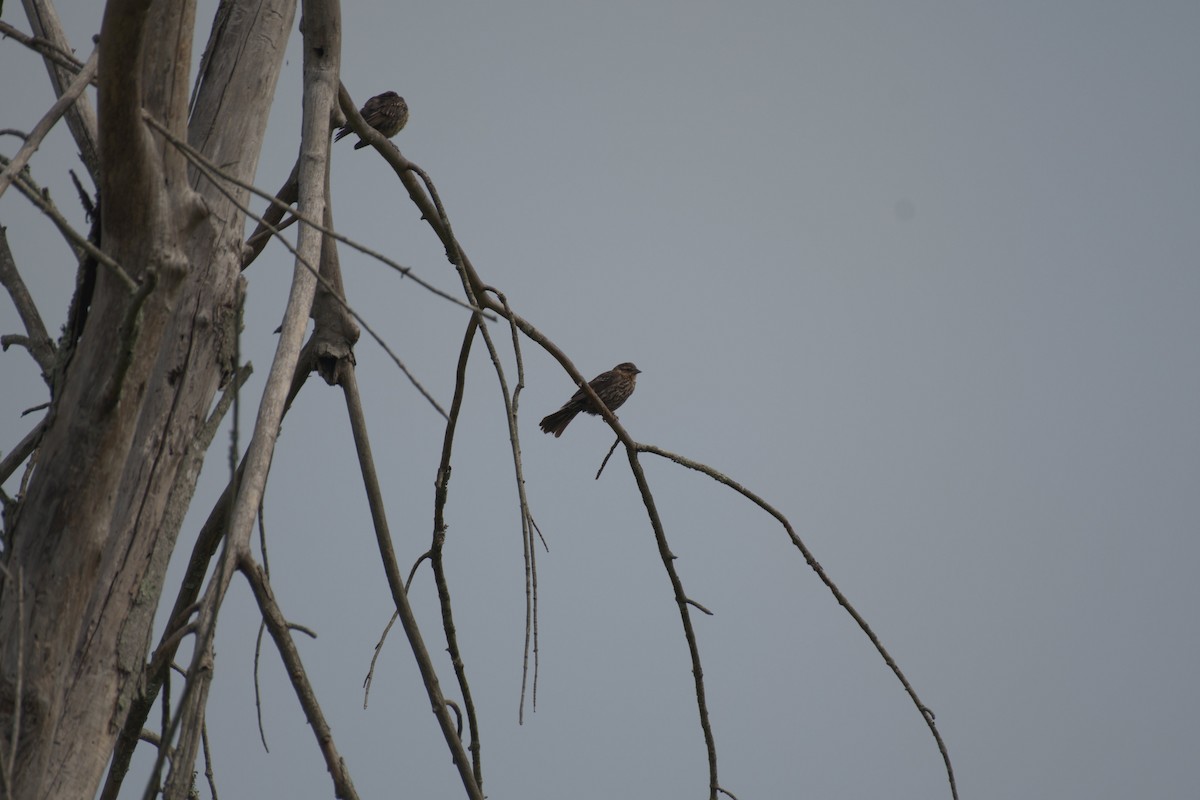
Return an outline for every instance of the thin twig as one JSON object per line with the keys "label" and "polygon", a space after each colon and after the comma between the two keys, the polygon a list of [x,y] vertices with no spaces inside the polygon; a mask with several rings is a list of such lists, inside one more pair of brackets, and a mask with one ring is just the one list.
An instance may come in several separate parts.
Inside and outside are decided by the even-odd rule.
{"label": "thin twig", "polygon": [[261,567],[244,550],[238,561],[238,569],[249,583],[265,623],[283,662],[300,704],[313,731],[327,768],[333,779],[336,797],[352,800],[358,797],[345,762],[337,750],[331,729],[319,705],[285,618],[276,601],[266,576]]}
{"label": "thin twig", "polygon": [[253,682],[257,722],[261,742],[266,753],[270,752],[265,733],[262,710],[262,700],[260,678],[261,650],[263,635],[266,629],[266,621],[260,621],[259,627],[256,639],[253,663]]}
{"label": "thin twig", "polygon": [[704,606],[693,599],[687,598],[687,603],[692,606],[706,615],[710,616],[714,616],[713,612]]}
{"label": "thin twig", "polygon": [[518,422],[519,395],[524,386],[524,372],[518,330],[512,319],[512,313],[505,294],[489,286],[484,290],[496,296],[504,309],[505,316],[509,321],[510,333],[518,371],[518,381],[510,400],[502,366],[485,328],[483,332],[497,373],[504,400],[517,488],[522,531],[525,571],[526,608],[522,676],[518,715],[519,725],[524,722],[524,706],[529,668],[529,657],[532,648],[533,664],[532,705],[535,710],[540,663],[538,632],[538,607],[536,545],[531,513],[526,492],[521,455]]}
{"label": "thin twig", "polygon": [[17,310],[28,336],[28,350],[41,370],[45,381],[50,384],[52,378],[56,353],[54,344],[49,335],[41,315],[19,272],[8,242],[6,229],[0,226],[0,285],[4,286]]}
{"label": "thin twig", "polygon": [[466,328],[456,364],[455,385],[434,484],[435,488],[432,541],[428,554],[438,596],[443,628],[448,650],[465,706],[471,740],[469,746],[476,783],[482,785],[481,743],[477,714],[458,641],[444,561],[444,550],[447,528],[445,513],[452,470],[451,461],[455,436],[464,398],[468,362],[476,331],[481,325],[478,316],[472,316]]}
{"label": "thin twig", "polygon": [[381,635],[374,648],[368,671],[363,683],[364,692],[363,709],[367,710],[370,689],[373,682],[375,668],[387,637],[399,616],[398,611],[393,611]]}
{"label": "thin twig", "polygon": [[72,106],[87,87],[96,73],[99,50],[95,47],[86,64],[67,88],[28,134],[22,147],[0,173],[0,196],[2,196],[12,181],[14,175],[23,169],[46,135],[68,109]]}
{"label": "thin twig", "polygon": [[[28,199],[54,224],[67,240],[80,250],[91,256],[100,264],[107,268],[125,287],[132,296],[137,290],[138,284],[120,265],[72,227],[50,200],[48,191],[37,187],[29,177],[25,170],[14,174],[13,185]],[[8,166],[8,159],[0,155],[0,165]]]}
{"label": "thin twig", "polygon": [[[48,0],[23,0],[22,4],[35,42],[45,44],[34,48],[41,53],[52,86],[56,94],[62,93],[82,64],[74,54],[75,49],[68,38],[52,2]],[[94,184],[98,181],[100,174],[100,159],[98,151],[98,125],[96,115],[88,99],[85,95],[80,101],[70,108],[67,114],[67,125],[78,149],[80,157]]]}
{"label": "thin twig", "polygon": [[0,20],[0,36],[13,39],[28,48],[51,60],[57,65],[76,73],[83,68],[83,63],[70,52],[58,47],[52,42],[44,38],[28,35],[6,22]]}
{"label": "thin twig", "polygon": [[603,460],[593,480],[599,480],[608,462],[615,451],[615,450],[620,443],[619,437],[614,439],[613,443]]}
{"label": "thin twig", "polygon": [[674,564],[675,556],[671,553],[653,497],[637,456],[638,446],[616,417],[600,399],[590,385],[562,350],[530,323],[509,309],[501,307],[496,310],[505,315],[527,336],[552,355],[584,391],[626,449],[632,470],[652,527],[664,567],[672,586],[689,650],[695,687],[697,707],[708,756],[710,792],[710,800],[715,800],[718,787],[716,747],[707,706],[706,694],[698,645],[689,610],[689,602]]}
{"label": "thin twig", "polygon": [[[393,142],[368,138],[391,164],[414,202],[442,240],[449,259],[459,273],[465,295],[473,307],[485,306],[500,312],[500,306],[487,295],[488,287],[483,284],[467,258],[454,234],[447,211],[431,178],[422,168],[402,156]],[[489,332],[485,326],[480,325],[480,330],[493,362],[505,401],[514,456],[520,476],[519,437],[516,430],[514,410],[510,401],[502,366]],[[531,591],[536,594],[536,577],[532,554],[535,550],[528,545],[532,537],[528,505],[522,496],[521,506],[523,539],[526,556],[527,574],[533,574]],[[347,91],[343,85],[339,91],[339,102],[348,119],[355,120],[357,112]],[[525,652],[522,687],[519,705],[519,719],[523,720],[525,685],[528,663],[528,643]],[[444,451],[445,480],[449,478],[448,451]],[[435,526],[435,537],[444,536],[444,529]],[[469,328],[466,348],[475,331]],[[413,175],[420,177],[420,184],[413,180]],[[504,315],[511,320],[513,315],[509,312]],[[448,443],[453,434],[448,430]],[[439,481],[444,474],[439,469]],[[453,629],[444,624],[448,632]],[[464,365],[460,356],[460,368]],[[473,710],[468,706],[469,716]],[[536,610],[536,599],[532,607]],[[520,486],[523,493],[523,479]],[[529,616],[527,601],[527,621]]]}
{"label": "thin twig", "polygon": [[931,731],[943,760],[953,797],[957,800],[958,794],[956,782],[948,750],[935,723],[933,713],[920,699],[915,690],[884,645],[863,617],[828,575],[812,553],[799,537],[785,516],[759,496],[732,479],[706,465],[651,445],[637,444],[637,450],[665,458],[687,468],[697,471],[734,490],[776,519],[784,528],[792,544],[798,549],[809,566],[830,591],[838,602],[852,617],[902,685]]}
{"label": "thin twig", "polygon": [[206,721],[202,727],[202,742],[205,765],[205,769],[204,773],[211,793],[212,800],[219,800],[219,796],[215,784],[215,777],[212,766],[212,755]]}

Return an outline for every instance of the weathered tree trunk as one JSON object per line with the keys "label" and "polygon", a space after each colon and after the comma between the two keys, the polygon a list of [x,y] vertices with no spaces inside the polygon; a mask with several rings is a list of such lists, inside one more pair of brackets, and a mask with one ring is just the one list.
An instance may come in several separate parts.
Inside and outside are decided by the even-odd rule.
{"label": "weathered tree trunk", "polygon": [[[32,480],[15,522],[0,615],[0,745],[7,754],[21,675],[19,752],[11,785],[17,798],[93,798],[131,697],[138,691],[166,566],[202,457],[191,448],[218,386],[232,371],[244,217],[221,192],[189,175],[184,157],[142,119],[143,110],[185,139],[194,3],[189,0],[109,0],[101,33],[98,102],[102,247],[137,284],[132,287],[114,271],[101,266],[85,328],[54,403]],[[187,138],[194,147],[244,180],[252,180],[295,6],[294,0],[239,0],[221,5]],[[15,595],[18,574],[25,591],[20,605]]]}

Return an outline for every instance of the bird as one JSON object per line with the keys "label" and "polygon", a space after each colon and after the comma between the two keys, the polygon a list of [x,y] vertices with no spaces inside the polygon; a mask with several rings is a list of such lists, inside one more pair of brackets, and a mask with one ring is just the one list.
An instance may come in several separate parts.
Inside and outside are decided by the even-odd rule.
{"label": "bird", "polygon": [[[636,376],[641,372],[632,362],[622,362],[612,369],[599,375],[589,382],[589,386],[611,411],[615,412],[632,394],[636,385]],[[597,416],[600,412],[583,388],[579,388],[561,408],[542,419],[540,423],[541,430],[546,433],[552,433],[556,438],[560,436],[571,421],[582,411]]]}
{"label": "bird", "polygon": [[[409,113],[406,101],[394,91],[388,91],[370,98],[360,109],[360,113],[368,124],[387,138],[393,137],[405,127]],[[335,142],[353,132],[347,121],[338,131],[335,137]],[[367,146],[367,142],[361,139],[354,145],[354,149],[360,149]]]}

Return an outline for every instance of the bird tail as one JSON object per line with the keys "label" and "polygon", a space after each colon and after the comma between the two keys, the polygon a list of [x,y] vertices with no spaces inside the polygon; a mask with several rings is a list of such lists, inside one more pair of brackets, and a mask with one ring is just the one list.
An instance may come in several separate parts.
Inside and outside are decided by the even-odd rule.
{"label": "bird tail", "polygon": [[339,141],[347,135],[353,131],[349,126],[342,126],[337,132],[334,138],[334,142]]}
{"label": "bird tail", "polygon": [[552,433],[556,438],[561,436],[563,432],[569,424],[579,413],[580,409],[572,406],[569,404],[547,416],[541,420],[540,425],[541,430],[545,433]]}

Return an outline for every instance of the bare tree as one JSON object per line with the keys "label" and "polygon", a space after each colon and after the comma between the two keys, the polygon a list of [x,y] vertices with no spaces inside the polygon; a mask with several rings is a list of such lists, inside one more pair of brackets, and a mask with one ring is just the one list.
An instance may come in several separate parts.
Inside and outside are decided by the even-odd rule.
{"label": "bare tree", "polygon": [[[117,796],[140,738],[153,740],[159,759],[150,788],[172,798],[188,796],[205,738],[204,718],[212,672],[212,641],[225,591],[238,575],[249,584],[316,738],[339,798],[357,796],[293,643],[293,629],[274,600],[268,573],[250,551],[251,531],[262,497],[281,420],[311,371],[343,391],[389,589],[466,797],[483,798],[478,722],[458,646],[442,556],[450,465],[467,361],[477,338],[487,347],[503,392],[522,517],[529,594],[526,653],[534,627],[537,530],[524,495],[517,420],[523,377],[520,342],[530,341],[556,358],[615,432],[627,455],[671,585],[691,657],[698,713],[707,748],[710,798],[728,792],[720,783],[692,612],[707,610],[687,596],[640,460],[650,454],[699,471],[737,491],[776,518],[798,550],[873,642],[919,708],[938,743],[955,794],[949,758],[930,714],[878,640],[777,510],[749,490],[706,466],[632,439],[560,349],[480,277],[456,237],[430,177],[363,120],[340,80],[340,12],[337,2],[307,0],[303,5],[304,116],[297,166],[245,242],[243,234],[265,123],[296,11],[290,0],[225,0],[218,10],[189,103],[193,2],[109,0],[94,58],[75,61],[48,0],[25,0],[33,36],[5,31],[42,52],[59,99],[4,168],[0,193],[13,186],[54,219],[81,255],[77,288],[63,338],[52,342],[1,238],[0,276],[27,329],[4,343],[26,347],[43,372],[51,395],[44,416],[0,462],[0,483],[26,463],[27,484],[6,506],[0,596],[0,797],[80,798]],[[330,130],[342,117],[385,161],[442,244],[462,283],[457,303],[469,310],[437,478],[432,542],[413,570],[427,560],[435,577],[460,705],[446,698],[408,601],[406,583],[393,550],[357,385],[353,349],[361,331],[343,293],[329,193]],[[161,602],[166,569],[212,435],[245,373],[239,361],[238,339],[244,270],[281,229],[298,221],[292,288],[267,386],[242,460],[199,534],[162,638],[152,643],[153,617]],[[21,168],[42,136],[64,113],[98,193],[91,236],[73,232]],[[193,642],[184,691],[168,707],[159,730],[147,736],[145,725],[184,638]],[[518,366],[515,386],[504,371],[492,328],[505,331]],[[99,117],[80,93],[96,77]],[[302,341],[311,315],[315,331]]]}
{"label": "bare tree", "polygon": [[[6,598],[0,617],[6,722],[17,717],[16,759],[6,764],[13,797],[86,797],[96,791],[124,712],[139,689],[164,572],[199,465],[195,443],[219,385],[234,375],[242,222],[234,201],[188,172],[185,156],[147,124],[152,117],[246,180],[253,177],[266,119],[254,109],[271,100],[295,10],[292,2],[264,3],[273,13],[234,15],[214,32],[208,62],[199,84],[193,122],[188,126],[188,85],[194,4],[118,0],[107,5],[98,48],[98,127],[80,132],[99,157],[96,172],[101,220],[98,246],[105,258],[83,262],[90,297],[78,297],[78,339],[61,342],[34,470],[8,533]],[[308,47],[309,56],[337,75],[337,39]],[[35,20],[53,16],[49,5],[30,4]],[[258,47],[239,46],[253,37]]]}

